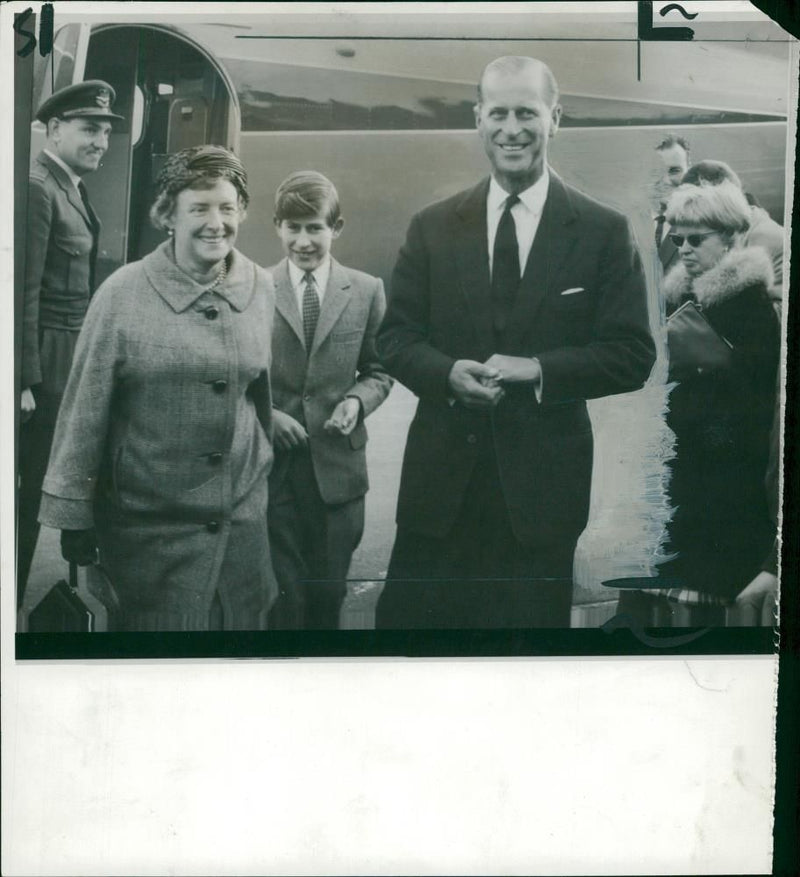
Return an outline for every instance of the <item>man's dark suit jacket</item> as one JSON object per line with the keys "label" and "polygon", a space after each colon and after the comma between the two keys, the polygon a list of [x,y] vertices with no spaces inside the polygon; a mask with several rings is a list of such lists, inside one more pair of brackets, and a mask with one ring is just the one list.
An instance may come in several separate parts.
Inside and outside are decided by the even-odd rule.
{"label": "man's dark suit jacket", "polygon": [[[389,372],[420,397],[407,440],[397,512],[398,526],[436,538],[443,538],[453,526],[482,445],[493,437],[501,481],[514,534],[521,543],[565,563],[588,519],[594,441],[585,400],[639,388],[647,378],[656,354],[649,328],[644,275],[625,217],[565,184],[551,171],[548,195],[511,317],[504,346],[498,350],[493,334],[486,215],[488,181],[427,208],[413,218],[394,271],[387,313],[378,336],[378,351]],[[484,361],[494,353],[538,357],[543,375],[541,405],[530,385],[514,387],[492,412],[469,410],[449,398],[448,375],[456,359]]]}

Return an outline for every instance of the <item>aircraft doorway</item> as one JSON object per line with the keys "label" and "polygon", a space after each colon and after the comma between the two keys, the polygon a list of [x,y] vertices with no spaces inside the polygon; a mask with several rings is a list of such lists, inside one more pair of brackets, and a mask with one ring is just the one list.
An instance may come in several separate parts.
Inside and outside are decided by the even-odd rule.
{"label": "aircraft doorway", "polygon": [[116,110],[127,119],[117,127],[102,167],[86,181],[103,224],[98,261],[98,282],[104,279],[120,265],[143,257],[163,240],[163,234],[151,226],[147,215],[154,199],[154,182],[167,156],[187,146],[216,142],[238,152],[238,109],[233,92],[215,63],[195,46],[170,31],[150,27],[110,26],[91,32],[83,79],[106,79],[117,90]]}

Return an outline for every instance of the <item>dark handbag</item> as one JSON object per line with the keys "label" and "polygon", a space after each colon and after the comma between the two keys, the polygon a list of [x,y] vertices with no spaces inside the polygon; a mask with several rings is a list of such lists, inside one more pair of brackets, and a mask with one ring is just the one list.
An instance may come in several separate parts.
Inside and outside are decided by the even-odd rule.
{"label": "dark handbag", "polygon": [[694,375],[707,372],[716,373],[728,371],[733,363],[733,345],[716,330],[703,314],[700,306],[693,301],[687,301],[667,319],[667,338],[669,354],[669,380],[682,380]]}
{"label": "dark handbag", "polygon": [[78,579],[77,564],[69,563],[69,582],[63,579],[59,580],[31,611],[28,616],[27,631],[37,633],[64,632],[92,632],[95,628],[95,615],[78,594]]}

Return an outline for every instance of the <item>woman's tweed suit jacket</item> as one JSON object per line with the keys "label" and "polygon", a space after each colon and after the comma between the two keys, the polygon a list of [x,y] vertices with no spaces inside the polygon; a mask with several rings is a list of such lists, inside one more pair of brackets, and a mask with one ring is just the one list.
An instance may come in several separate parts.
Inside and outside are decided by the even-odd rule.
{"label": "woman's tweed suit jacket", "polygon": [[266,613],[276,593],[266,530],[267,476],[272,462],[269,370],[275,292],[270,275],[234,249],[227,278],[214,292],[196,283],[174,264],[171,242],[166,242],[142,260],[120,269],[103,284],[92,301],[79,340],[57,427],[48,472],[44,482],[40,522],[63,530],[96,527],[101,559],[121,602],[121,627],[131,630],[204,630],[215,591],[220,595],[227,629],[256,629],[264,626]]}

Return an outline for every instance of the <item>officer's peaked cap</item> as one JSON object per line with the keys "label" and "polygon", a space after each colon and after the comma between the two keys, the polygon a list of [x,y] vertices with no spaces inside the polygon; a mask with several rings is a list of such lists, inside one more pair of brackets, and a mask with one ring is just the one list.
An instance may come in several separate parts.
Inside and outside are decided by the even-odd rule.
{"label": "officer's peaked cap", "polygon": [[123,120],[124,117],[112,112],[112,107],[116,97],[114,89],[106,82],[99,80],[89,80],[60,89],[43,102],[36,113],[36,119],[46,124],[48,120],[55,117],[69,119],[84,117],[105,120]]}

